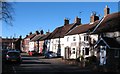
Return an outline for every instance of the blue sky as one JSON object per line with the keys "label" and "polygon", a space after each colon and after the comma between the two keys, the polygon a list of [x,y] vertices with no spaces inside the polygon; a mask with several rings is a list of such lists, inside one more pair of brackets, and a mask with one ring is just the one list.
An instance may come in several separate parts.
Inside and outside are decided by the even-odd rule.
{"label": "blue sky", "polygon": [[[118,3],[116,2],[15,2],[13,6],[15,10],[14,9],[15,13],[13,16],[14,17],[13,26],[10,26],[6,24],[3,22],[2,29],[2,37],[19,37],[21,34],[24,39],[25,35],[29,34],[29,32],[33,32],[33,34],[36,30],[40,30],[42,29],[44,30],[44,34],[49,29],[51,33],[56,27],[63,26],[64,22],[64,18],[66,17],[70,19],[70,23],[73,23],[76,16],[80,17],[82,20],[82,22],[83,24],[91,22],[90,21],[90,16],[92,11],[96,11],[98,15],[101,15],[101,18],[104,14],[103,10],[107,4],[110,9],[110,13],[113,13],[118,11]],[[81,12],[83,13],[80,13]]]}

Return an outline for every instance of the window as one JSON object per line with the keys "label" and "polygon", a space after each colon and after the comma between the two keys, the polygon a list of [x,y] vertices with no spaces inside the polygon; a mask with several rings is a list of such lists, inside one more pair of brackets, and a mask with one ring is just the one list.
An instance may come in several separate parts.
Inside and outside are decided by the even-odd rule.
{"label": "window", "polygon": [[67,37],[67,43],[69,41],[69,37]]}
{"label": "window", "polygon": [[115,54],[114,52],[115,55],[115,58],[119,58],[119,50],[115,50]]}
{"label": "window", "polygon": [[85,55],[89,55],[89,48],[85,48]]}
{"label": "window", "polygon": [[73,37],[73,41],[76,41],[76,39],[77,38]]}
{"label": "window", "polygon": [[56,50],[56,46],[55,44],[55,48]]}
{"label": "window", "polygon": [[84,41],[88,41],[89,39],[89,38],[86,34],[84,37]]}
{"label": "window", "polygon": [[81,40],[81,37],[79,37],[79,40]]}
{"label": "window", "polygon": [[72,49],[72,54],[75,54],[75,48]]}

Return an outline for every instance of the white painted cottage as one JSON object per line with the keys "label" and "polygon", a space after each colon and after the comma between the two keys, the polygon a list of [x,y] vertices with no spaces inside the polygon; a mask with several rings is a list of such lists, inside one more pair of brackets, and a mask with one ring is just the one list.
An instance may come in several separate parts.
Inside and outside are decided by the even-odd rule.
{"label": "white painted cottage", "polygon": [[76,59],[81,56],[84,56],[84,58],[88,57],[92,55],[96,55],[93,50],[93,48],[92,48],[94,43],[98,40],[98,36],[97,34],[91,35],[89,34],[93,29],[99,22],[98,19],[99,21],[99,17],[97,16],[96,15],[94,12],[90,18],[90,23],[88,24],[81,24],[78,26],[77,26],[68,32],[64,37],[64,42],[65,40],[64,47],[65,47],[64,50],[64,59]]}
{"label": "white painted cottage", "polygon": [[78,26],[68,33],[66,35],[64,38],[65,40],[64,48],[65,47],[64,53],[65,51],[64,58],[67,59],[75,59],[79,57],[81,56],[79,55],[83,55],[85,58],[91,56],[92,54],[90,50],[91,48],[91,44],[93,41],[97,41],[98,35],[90,35],[89,36],[88,31],[93,28],[96,24],[95,23],[93,24],[88,24],[80,25]]}
{"label": "white painted cottage", "polygon": [[64,46],[65,40],[64,39],[64,35],[76,26],[80,24],[81,19],[77,17],[76,16],[75,21],[73,24],[69,24],[69,20],[68,19],[64,19],[64,26],[58,27],[53,31],[49,37],[49,42],[48,47],[49,51],[52,51],[58,54],[58,56],[59,56],[63,57],[64,55]]}

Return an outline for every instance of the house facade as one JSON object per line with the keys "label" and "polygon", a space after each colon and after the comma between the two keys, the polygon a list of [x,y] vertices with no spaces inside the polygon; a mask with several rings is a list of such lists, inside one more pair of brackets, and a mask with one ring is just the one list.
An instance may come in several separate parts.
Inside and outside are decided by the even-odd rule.
{"label": "house facade", "polygon": [[41,34],[38,34],[34,37],[33,37],[29,43],[29,50],[30,52],[34,51],[35,52],[39,52],[39,40],[38,39],[40,38]]}
{"label": "house facade", "polygon": [[29,52],[32,54],[37,53],[42,54],[43,46],[44,41],[39,40],[42,38],[43,38],[44,35],[42,29],[39,34],[39,31],[36,31],[35,33],[36,35],[30,40],[29,45]]}
{"label": "house facade", "polygon": [[47,52],[49,51],[49,44],[48,46],[49,42],[48,36],[49,37],[51,33],[48,31],[49,32],[45,32],[47,33],[43,35],[39,40],[41,43],[42,51],[42,55],[43,55]]}
{"label": "house facade", "polygon": [[23,40],[23,47],[22,45],[23,51],[21,52],[25,52],[28,53],[29,51],[29,45],[30,41],[36,34],[29,33],[31,34],[27,35],[26,36]]}
{"label": "house facade", "polygon": [[43,50],[44,40],[42,39],[45,35],[43,33],[43,36],[42,34],[38,40],[39,40],[39,53],[42,54],[43,54]]}
{"label": "house facade", "polygon": [[16,39],[12,38],[2,38],[2,49],[15,49],[15,44],[14,43]]}
{"label": "house facade", "polygon": [[49,48],[50,46],[49,50],[54,52],[58,54],[58,56],[59,56],[63,57],[64,55],[64,44],[65,40],[64,42],[64,36],[65,34],[76,26],[80,24],[81,23],[81,19],[77,17],[76,16],[75,21],[73,24],[69,24],[69,20],[68,19],[64,19],[64,26],[58,27],[53,31],[49,37],[49,43],[51,43],[47,45],[50,45]]}
{"label": "house facade", "polygon": [[79,43],[80,45],[79,41],[80,43],[79,39],[80,41],[79,37],[80,39],[79,34],[74,34],[76,35],[68,35],[64,37],[64,49],[66,50],[62,51],[65,53],[63,55],[65,59],[76,59],[76,58],[80,56],[77,54],[81,54],[80,53]]}
{"label": "house facade", "polygon": [[120,63],[120,52],[119,54],[120,50],[120,25],[119,27],[120,23],[119,25],[120,21],[119,22],[120,18],[119,20],[120,16],[120,12],[116,12],[116,13],[109,14],[109,10],[106,10],[109,8],[107,7],[105,8],[107,13],[105,13],[104,19],[101,23],[97,25],[93,33],[94,34],[98,34],[98,38],[99,38],[94,47],[96,50],[98,55],[97,56],[99,63],[99,65],[104,65],[109,66],[107,67],[114,69],[112,68],[113,66],[116,71],[116,66],[117,68],[120,64],[119,61]]}
{"label": "house facade", "polygon": [[1,38],[1,49],[4,49],[2,50],[7,49],[15,49],[21,51],[22,51],[22,37],[21,36],[18,38]]}
{"label": "house facade", "polygon": [[94,51],[93,53],[93,49],[92,46],[93,48],[93,43],[97,41],[98,39],[98,35],[91,35],[89,34],[93,29],[96,25],[97,24],[99,23],[99,17],[95,15],[97,14],[92,14],[92,16],[90,18],[90,23],[88,24],[82,24],[78,26],[77,26],[67,33],[64,37],[65,41],[64,46],[65,51],[64,49],[64,59],[76,59],[80,57],[81,56],[85,57],[84,58],[88,57],[92,55],[95,55]]}
{"label": "house facade", "polygon": [[[81,25],[77,27],[72,31],[69,33],[64,37],[65,41],[64,46],[65,46],[64,57],[66,59],[76,59],[80,57],[81,56],[85,57],[84,58],[88,57],[92,55],[97,55],[95,54],[97,53],[93,52],[93,48],[92,48],[94,43],[98,40],[98,35],[89,35],[87,32],[89,29],[93,27],[94,26],[86,28],[85,28],[85,26],[91,26],[88,24],[86,25]],[[86,29],[82,30],[80,29],[83,28],[84,28]],[[79,32],[78,30],[79,28]]]}

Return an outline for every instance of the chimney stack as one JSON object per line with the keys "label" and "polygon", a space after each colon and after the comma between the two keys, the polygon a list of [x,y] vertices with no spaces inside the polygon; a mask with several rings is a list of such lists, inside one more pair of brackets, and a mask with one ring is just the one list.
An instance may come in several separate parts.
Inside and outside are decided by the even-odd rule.
{"label": "chimney stack", "polygon": [[28,37],[28,35],[25,36]]}
{"label": "chimney stack", "polygon": [[107,16],[110,12],[110,8],[108,8],[107,4],[106,7],[104,9],[104,16]]}
{"label": "chimney stack", "polygon": [[22,39],[22,36],[20,34],[19,39]]}
{"label": "chimney stack", "polygon": [[97,20],[99,20],[99,18],[100,17],[96,16],[96,12],[92,12],[90,19],[90,23],[93,23]]}
{"label": "chimney stack", "polygon": [[50,33],[49,28],[47,33],[46,31],[46,34],[49,34]]}
{"label": "chimney stack", "polygon": [[43,30],[41,30],[40,33],[41,35],[44,34]]}
{"label": "chimney stack", "polygon": [[75,19],[74,23],[79,24],[81,24],[81,20],[82,19],[78,18],[78,15]]}
{"label": "chimney stack", "polygon": [[37,36],[39,33],[39,31],[34,32],[36,33]]}
{"label": "chimney stack", "polygon": [[33,33],[31,32],[28,34],[31,35]]}
{"label": "chimney stack", "polygon": [[69,23],[69,19],[65,18],[64,21],[64,25],[70,24]]}

